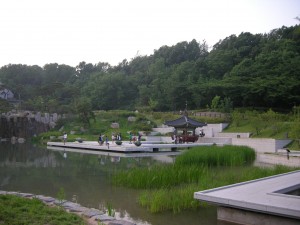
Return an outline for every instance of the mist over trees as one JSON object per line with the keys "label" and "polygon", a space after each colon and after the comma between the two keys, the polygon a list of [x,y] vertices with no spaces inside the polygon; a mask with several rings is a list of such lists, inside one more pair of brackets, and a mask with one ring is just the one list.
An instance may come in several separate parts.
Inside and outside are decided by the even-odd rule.
{"label": "mist over trees", "polygon": [[64,64],[60,65],[56,63],[47,64],[42,67],[17,64],[10,64],[0,68],[0,83],[14,93],[16,98],[22,101],[22,109],[56,112],[73,112],[77,105],[84,105],[83,101],[88,99],[88,105],[92,110],[133,109],[140,108],[161,111],[183,110],[187,101],[189,109],[204,109],[208,106],[223,111],[229,108],[242,107],[258,107],[282,109],[290,109],[295,105],[300,105],[300,25],[275,29],[267,34],[253,34],[246,32],[239,35],[232,35],[216,43],[210,51],[206,42],[199,42],[195,40],[180,42],[173,46],[163,46],[156,50],[150,56],[137,56],[129,61],[125,59],[116,66],[112,66],[104,62],[96,64],[81,62],[75,68]]}

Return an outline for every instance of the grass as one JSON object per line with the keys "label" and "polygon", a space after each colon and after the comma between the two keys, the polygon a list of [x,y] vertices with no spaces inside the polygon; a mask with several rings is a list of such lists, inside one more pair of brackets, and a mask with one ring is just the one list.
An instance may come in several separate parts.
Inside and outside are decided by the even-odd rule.
{"label": "grass", "polygon": [[42,224],[53,225],[86,225],[85,221],[77,215],[69,213],[58,207],[50,207],[46,205],[38,199],[28,199],[12,195],[0,195],[0,224],[15,225],[38,225]]}
{"label": "grass", "polygon": [[243,146],[238,146],[232,147],[234,146],[226,146],[221,147],[217,146],[209,146],[197,147],[192,149],[188,151],[184,154],[177,157],[176,160],[176,165],[196,165],[219,166],[240,166],[250,164],[255,160],[255,151],[249,147]]}
{"label": "grass", "polygon": [[218,187],[232,184],[246,181],[279,174],[292,171],[294,169],[281,166],[277,166],[274,168],[258,168],[252,167],[212,168],[203,168],[205,171],[200,174],[198,182],[193,182],[166,188],[165,187],[145,190],[139,197],[138,201],[140,205],[147,208],[151,213],[158,213],[164,211],[173,211],[175,214],[187,209],[196,209],[207,205],[193,198],[194,192]]}
{"label": "grass", "polygon": [[282,166],[277,166],[273,168],[264,168],[254,167],[250,165],[255,158],[255,154],[253,150],[247,147],[235,146],[227,146],[221,147],[213,146],[211,147],[197,147],[189,150],[177,157],[174,164],[156,166],[147,168],[131,169],[127,171],[118,171],[113,177],[114,184],[126,187],[145,190],[139,197],[138,202],[145,207],[151,212],[156,213],[164,211],[172,211],[176,213],[186,209],[193,209],[198,208],[204,204],[193,198],[194,192],[218,187],[260,178],[292,171],[296,169]]}
{"label": "grass", "polygon": [[[111,139],[112,133],[121,133],[124,140],[129,140],[129,131],[136,135],[138,131],[150,131],[157,124],[151,120],[145,115],[141,113],[130,112],[130,111],[115,110],[113,111],[99,111],[95,112],[95,119],[90,119],[90,125],[84,125],[75,117],[70,120],[61,121],[59,127],[55,128],[58,129],[63,126],[63,131],[52,130],[48,132],[40,134],[34,141],[37,142],[47,143],[50,139],[50,136],[55,136],[57,137],[62,136],[64,131],[68,132],[68,141],[76,141],[77,137],[87,141],[97,141],[99,134],[106,135]],[[111,128],[111,124],[115,122],[119,123],[120,128]],[[131,116],[136,117],[136,121],[130,123],[127,118]],[[57,138],[52,141],[63,141]],[[70,134],[70,131],[75,131],[75,134]]]}

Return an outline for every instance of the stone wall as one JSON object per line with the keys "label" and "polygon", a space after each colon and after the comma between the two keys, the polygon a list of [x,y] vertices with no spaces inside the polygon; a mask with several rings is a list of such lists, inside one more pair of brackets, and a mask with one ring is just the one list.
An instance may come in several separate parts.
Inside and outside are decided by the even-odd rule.
{"label": "stone wall", "polygon": [[10,138],[14,137],[23,138],[28,138],[43,132],[45,132],[52,128],[56,125],[57,120],[61,118],[61,116],[55,113],[54,114],[44,113],[43,114],[39,112],[35,113],[28,111],[11,111],[11,112],[0,114],[0,138]]}

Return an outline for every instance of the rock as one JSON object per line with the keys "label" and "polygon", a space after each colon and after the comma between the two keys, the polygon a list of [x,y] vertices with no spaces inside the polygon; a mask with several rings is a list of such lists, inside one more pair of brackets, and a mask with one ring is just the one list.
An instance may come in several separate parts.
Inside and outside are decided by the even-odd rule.
{"label": "rock", "polygon": [[111,126],[111,128],[115,129],[119,129],[119,123],[112,123]]}
{"label": "rock", "polygon": [[122,220],[113,220],[115,221],[111,221],[107,224],[110,225],[135,225],[137,224],[128,221]]}
{"label": "rock", "polygon": [[41,195],[38,195],[34,197],[41,200],[41,201],[49,203],[50,202],[55,202],[55,198],[45,196]]}
{"label": "rock", "polygon": [[136,121],[136,117],[130,116],[129,118],[128,116],[128,121],[131,122],[135,122]]}
{"label": "rock", "polygon": [[51,122],[50,121],[49,126],[51,129],[55,128],[56,124],[55,122]]}
{"label": "rock", "polygon": [[95,216],[95,220],[98,221],[102,221],[100,222],[106,221],[110,221],[115,220],[115,218],[107,215],[105,214],[101,215],[99,215]]}
{"label": "rock", "polygon": [[83,212],[83,215],[88,217],[90,218],[96,216],[105,214],[101,211],[96,209],[87,209],[87,210]]}
{"label": "rock", "polygon": [[34,195],[30,193],[19,193],[19,196],[27,198],[33,197]]}
{"label": "rock", "polygon": [[74,135],[75,133],[76,135],[76,131],[72,131],[74,130],[70,131],[70,134]]}

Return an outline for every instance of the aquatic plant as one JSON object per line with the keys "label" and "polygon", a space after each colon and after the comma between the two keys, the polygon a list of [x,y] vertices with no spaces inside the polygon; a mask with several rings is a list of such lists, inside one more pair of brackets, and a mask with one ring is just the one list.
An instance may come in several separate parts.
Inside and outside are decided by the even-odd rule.
{"label": "aquatic plant", "polygon": [[65,193],[64,188],[61,187],[59,190],[59,192],[57,194],[57,198],[59,202],[60,207],[63,203],[65,198]]}
{"label": "aquatic plant", "polygon": [[255,159],[255,151],[249,147],[243,146],[232,146],[228,145],[226,146],[201,146],[193,148],[187,151],[181,155],[176,158],[176,165],[196,165],[219,166],[235,166],[248,165],[252,164]]}
{"label": "aquatic plant", "polygon": [[177,157],[174,164],[163,165],[146,168],[136,168],[125,171],[120,171],[113,175],[113,180],[114,184],[137,189],[145,189],[138,199],[139,203],[153,213],[169,210],[177,213],[183,210],[197,208],[204,204],[197,201],[193,198],[194,192],[218,187],[260,178],[292,171],[296,169],[282,166],[277,166],[273,168],[260,168],[249,165],[255,158],[255,152],[251,149],[247,147],[235,146],[225,146],[221,147],[215,146],[210,147],[199,147],[188,150],[183,154]]}
{"label": "aquatic plant", "polygon": [[115,215],[115,211],[112,206],[112,204],[108,202],[106,205],[107,211],[108,216],[114,217]]}
{"label": "aquatic plant", "polygon": [[242,167],[234,168],[220,168],[222,167],[207,170],[207,172],[202,174],[201,179],[198,183],[192,183],[184,185],[180,185],[169,188],[159,188],[151,190],[150,189],[146,190],[140,194],[138,201],[140,205],[147,208],[150,212],[155,213],[166,211],[173,211],[173,213],[178,213],[182,211],[182,210],[199,208],[207,205],[207,204],[194,199],[194,192],[204,190],[210,189],[218,187],[260,178],[292,171],[295,168],[290,168],[282,166],[277,166],[274,168]]}

